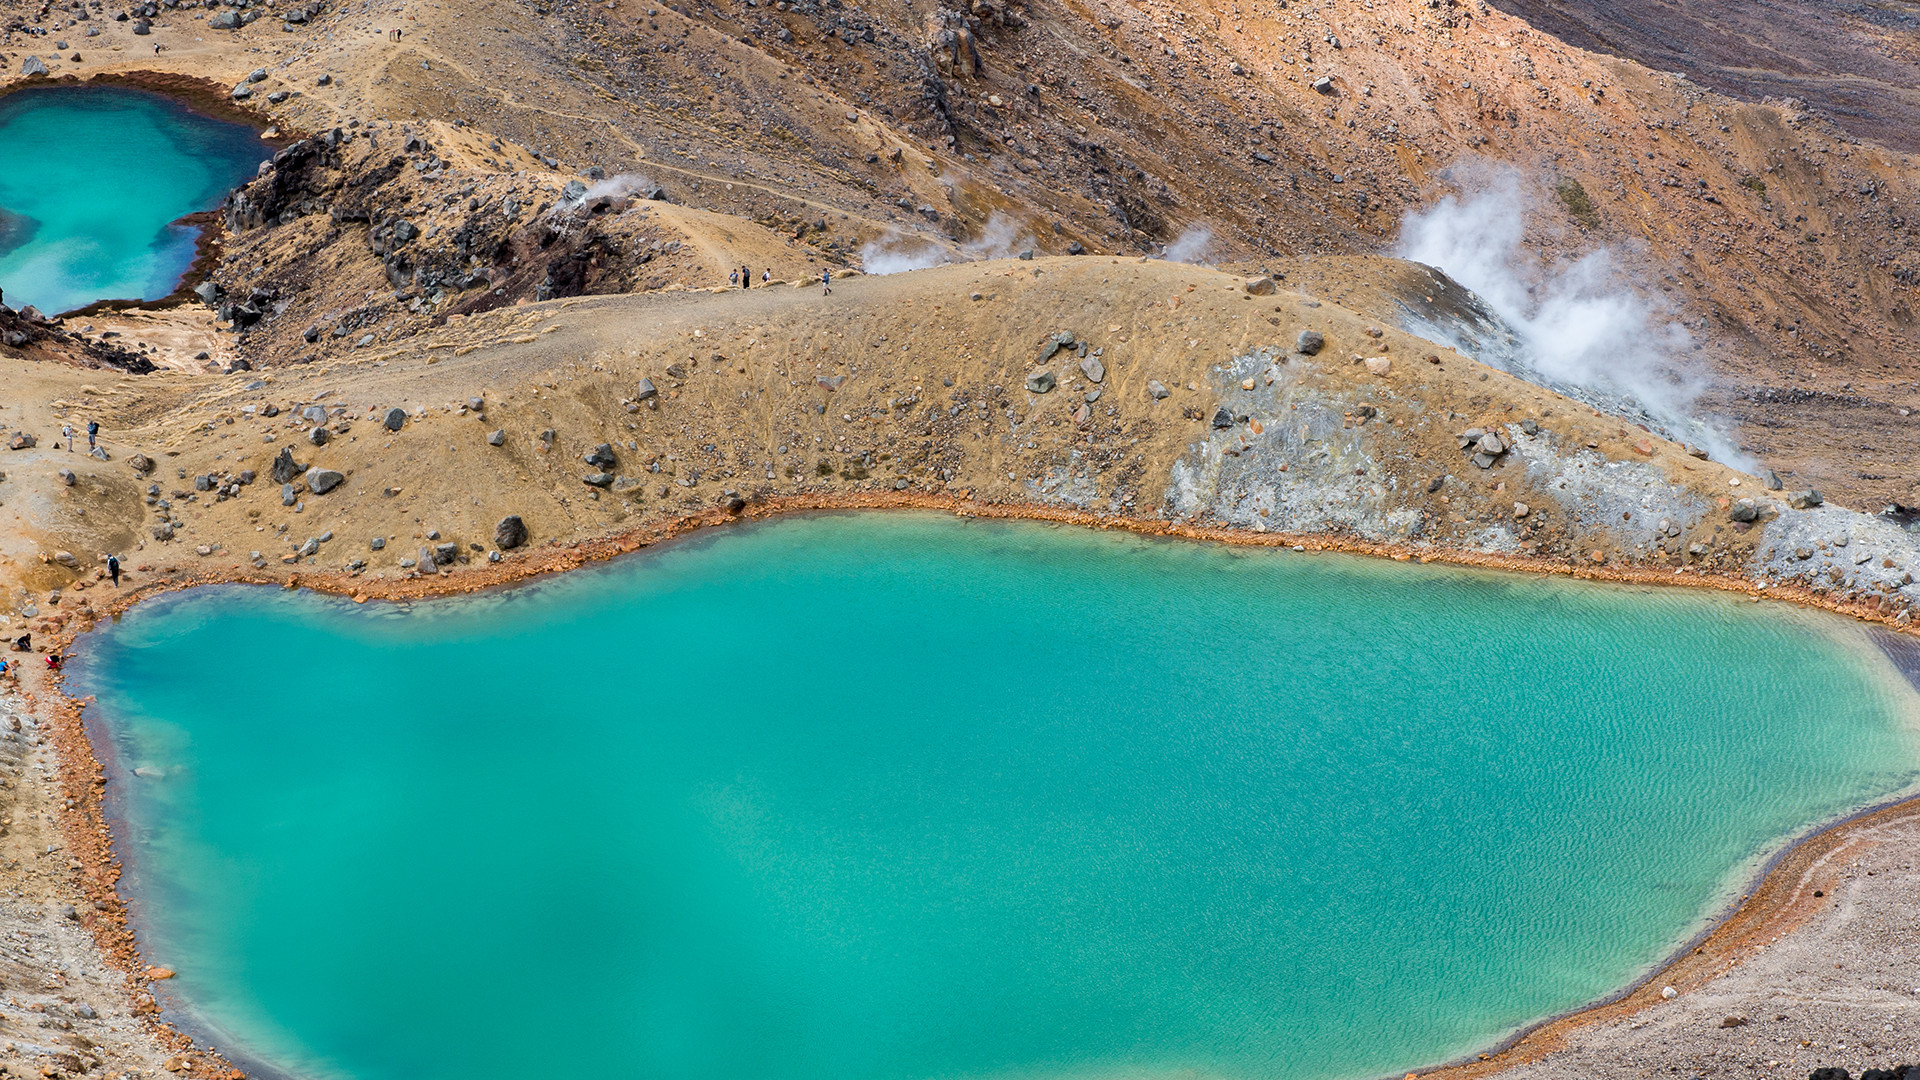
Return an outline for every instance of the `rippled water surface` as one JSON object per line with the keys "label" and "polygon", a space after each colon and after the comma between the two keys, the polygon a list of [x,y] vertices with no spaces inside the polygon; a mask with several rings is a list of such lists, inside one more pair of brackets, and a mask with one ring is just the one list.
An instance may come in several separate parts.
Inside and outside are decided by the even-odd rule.
{"label": "rippled water surface", "polygon": [[160,95],[116,87],[67,86],[26,89],[0,97],[0,293],[10,307],[32,305],[51,315],[105,299],[157,299],[170,293],[194,259],[197,229],[170,224],[185,215],[215,208],[230,189],[251,176],[272,151],[251,128],[199,115]]}
{"label": "rippled water surface", "polygon": [[295,1074],[389,1080],[601,1075],[687,1080],[884,1080],[1025,1077],[1329,1078],[1386,1075],[1480,1048],[1518,1025],[1617,989],[1700,926],[1783,837],[1914,782],[1913,698],[1850,622],[1721,595],[1615,587],[926,515],[819,516],[737,528],[508,593],[396,609],[257,588],[202,589],[148,603],[86,642],[76,671],[108,762],[147,958],[178,970],[173,1003],[216,1041]]}

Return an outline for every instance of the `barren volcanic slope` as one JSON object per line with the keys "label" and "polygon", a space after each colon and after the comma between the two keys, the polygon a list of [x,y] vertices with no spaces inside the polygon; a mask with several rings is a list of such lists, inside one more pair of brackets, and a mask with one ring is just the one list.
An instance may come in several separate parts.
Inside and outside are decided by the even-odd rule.
{"label": "barren volcanic slope", "polygon": [[[1494,8],[1448,2],[1287,4],[1074,2],[950,9],[903,3],[534,3],[530,0],[310,5],[230,31],[210,28],[219,11],[158,8],[151,34],[135,37],[128,24],[16,6],[0,46],[13,73],[31,50],[59,74],[149,68],[208,75],[230,85],[263,68],[246,101],[293,131],[342,134],[317,176],[301,160],[280,199],[249,193],[273,214],[241,214],[217,281],[272,310],[235,343],[257,365],[354,345],[361,323],[404,334],[446,311],[543,295],[716,284],[733,264],[788,251],[774,274],[853,259],[874,238],[994,251],[1146,251],[1207,229],[1215,257],[1255,264],[1278,255],[1380,251],[1406,213],[1451,189],[1452,166],[1491,161],[1519,167],[1540,193],[1527,241],[1553,263],[1612,246],[1638,287],[1690,328],[1696,362],[1717,380],[1708,403],[1744,424],[1749,452],[1857,506],[1920,501],[1906,465],[1920,445],[1897,410],[1920,405],[1912,375],[1913,165],[1903,154],[1854,139],[1818,115],[1725,98],[1668,75],[1577,50]],[[538,211],[588,168],[642,175],[675,203],[756,220],[732,245],[674,231],[555,229]],[[422,236],[396,238],[395,220],[411,221]]]}
{"label": "barren volcanic slope", "polygon": [[1496,6],[1573,45],[1625,57],[1654,69],[1683,73],[1718,91],[1749,100],[1791,98],[1829,115],[1847,132],[1904,151],[1920,149],[1920,7],[1909,2],[1838,0],[1768,0],[1760,3],[1662,2],[1623,0],[1566,3],[1549,0],[1494,0]]}

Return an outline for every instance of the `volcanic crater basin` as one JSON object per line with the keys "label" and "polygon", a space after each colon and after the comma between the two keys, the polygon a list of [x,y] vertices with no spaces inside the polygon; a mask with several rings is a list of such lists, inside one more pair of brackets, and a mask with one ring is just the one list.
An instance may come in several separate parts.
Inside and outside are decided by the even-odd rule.
{"label": "volcanic crater basin", "polygon": [[396,606],[245,586],[202,587],[145,602],[83,642],[70,666],[101,759],[145,961],[170,967],[165,1015],[249,1064],[292,1076],[370,1079],[571,1076],[588,1060],[629,1075],[688,1079],[1195,1075],[1280,1080],[1388,1075],[1472,1052],[1526,1023],[1605,995],[1643,973],[1732,902],[1765,855],[1812,825],[1910,789],[1920,774],[1916,697],[1857,624],[1819,612],[1702,591],[1632,587],[920,513],[802,515],[720,530],[512,590]]}
{"label": "volcanic crater basin", "polygon": [[178,219],[215,208],[230,189],[252,176],[273,151],[251,127],[199,114],[164,96],[123,86],[25,87],[0,97],[0,293],[11,307],[33,306],[48,314],[70,311],[103,300],[157,300],[171,293],[195,259],[199,230]]}

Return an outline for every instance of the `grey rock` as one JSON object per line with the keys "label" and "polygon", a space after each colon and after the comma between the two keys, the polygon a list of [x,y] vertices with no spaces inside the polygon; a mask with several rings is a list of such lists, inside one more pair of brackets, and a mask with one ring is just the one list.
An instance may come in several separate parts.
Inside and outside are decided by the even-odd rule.
{"label": "grey rock", "polygon": [[1472,458],[1473,463],[1478,467],[1482,469],[1490,469],[1495,461],[1494,456],[1482,452],[1474,454]]}
{"label": "grey rock", "polygon": [[1248,295],[1261,296],[1272,295],[1275,291],[1275,282],[1271,277],[1264,275],[1247,279],[1243,282],[1243,288]]}
{"label": "grey rock", "polygon": [[433,549],[423,546],[419,551],[416,565],[419,572],[423,574],[434,574],[438,572]]}
{"label": "grey rock", "polygon": [[48,74],[48,68],[38,56],[28,55],[22,63],[21,74],[26,77],[44,76]]}
{"label": "grey rock", "polygon": [[316,426],[308,432],[308,439],[311,444],[317,446],[324,446],[330,439],[330,432],[324,426]]}
{"label": "grey rock", "polygon": [[497,548],[504,550],[509,550],[519,547],[528,541],[529,533],[520,515],[509,515],[501,520],[496,526],[494,541]]}
{"label": "grey rock", "polygon": [[290,483],[284,483],[282,486],[282,506],[293,506],[297,503],[298,499],[297,493],[294,485]]}
{"label": "grey rock", "polygon": [[1056,385],[1055,375],[1049,370],[1045,369],[1036,369],[1028,373],[1025,379],[1025,386],[1028,391],[1039,394],[1050,392]]}
{"label": "grey rock", "polygon": [[435,545],[433,552],[433,562],[437,565],[443,566],[452,564],[457,557],[459,546],[456,542],[446,542]]}
{"label": "grey rock", "polygon": [[498,447],[504,444],[506,437],[505,433],[503,429],[497,429],[487,435],[486,439],[487,443],[492,446]]}
{"label": "grey rock", "polygon": [[286,484],[303,473],[307,467],[294,461],[292,447],[284,447],[273,460],[270,474],[273,481],[277,483]]}
{"label": "grey rock", "polygon": [[1783,483],[1775,471],[1764,467],[1758,475],[1767,489],[1777,491],[1783,489]]}
{"label": "grey rock", "polygon": [[1445,476],[1436,476],[1431,479],[1427,486],[1427,493],[1438,493],[1444,486],[1445,482]]}
{"label": "grey rock", "polygon": [[377,551],[383,550],[386,545],[386,539],[383,537],[374,537],[369,541],[370,550]]}
{"label": "grey rock", "polygon": [[1497,434],[1489,432],[1480,437],[1478,444],[1480,452],[1497,457],[1506,451],[1507,447]]}
{"label": "grey rock", "polygon": [[1147,387],[1150,394],[1154,399],[1159,400],[1167,398],[1171,392],[1162,383],[1157,380],[1149,380]]}
{"label": "grey rock", "polygon": [[1232,415],[1225,407],[1218,407],[1211,420],[1212,427],[1219,429],[1227,429],[1232,427],[1234,422]]}
{"label": "grey rock", "polygon": [[1697,557],[1702,557],[1708,555],[1711,551],[1710,545],[1703,543],[1695,543],[1688,546],[1688,554]]}
{"label": "grey rock", "polygon": [[569,202],[578,202],[584,200],[587,190],[586,184],[577,179],[571,179],[562,187],[561,198]]}
{"label": "grey rock", "polygon": [[598,488],[606,488],[611,486],[615,479],[612,474],[605,472],[595,472],[583,476],[582,481],[586,484]]}
{"label": "grey rock", "polygon": [[1760,509],[1752,499],[1739,499],[1730,510],[1730,517],[1734,522],[1749,523],[1759,520],[1760,515]]}
{"label": "grey rock", "polygon": [[322,406],[316,404],[309,406],[302,410],[301,417],[312,424],[324,424],[329,416],[326,409]]}
{"label": "grey rock", "polygon": [[250,83],[258,83],[264,81],[268,75],[266,68],[256,68],[246,76],[245,82]]}
{"label": "grey rock", "polygon": [[479,397],[469,397],[466,403],[470,411],[478,412],[483,410],[485,402],[483,398]]}
{"label": "grey rock", "polygon": [[657,390],[651,379],[642,377],[638,382],[635,400],[643,401],[657,396]]}
{"label": "grey rock", "polygon": [[213,488],[213,477],[209,474],[199,474],[194,477],[194,487],[196,491],[202,492],[211,491]]}
{"label": "grey rock", "polygon": [[382,424],[388,430],[394,432],[400,431],[406,422],[407,416],[406,412],[403,408],[392,407],[384,414]]}
{"label": "grey rock", "polygon": [[612,446],[602,442],[583,455],[583,460],[588,464],[602,470],[612,468],[617,462]]}
{"label": "grey rock", "polygon": [[1104,382],[1105,370],[1103,362],[1097,357],[1088,356],[1080,360],[1080,368],[1087,379],[1091,382],[1098,384]]}
{"label": "grey rock", "polygon": [[318,537],[310,537],[295,552],[295,558],[303,558],[313,556],[318,552],[320,541]]}
{"label": "grey rock", "polygon": [[100,461],[109,461],[110,457],[103,448],[96,446],[90,450],[89,456]]}
{"label": "grey rock", "polygon": [[325,494],[338,487],[347,478],[338,471],[313,467],[305,475],[305,481],[310,491],[317,495]]}
{"label": "grey rock", "polygon": [[1816,489],[1808,489],[1803,491],[1795,492],[1788,496],[1788,505],[1795,509],[1808,509],[1820,506],[1825,502],[1823,497]]}
{"label": "grey rock", "polygon": [[152,527],[152,534],[157,541],[170,541],[174,535],[174,525],[169,522],[163,522]]}
{"label": "grey rock", "polygon": [[1318,332],[1309,330],[1302,330],[1296,340],[1295,351],[1301,354],[1311,356],[1321,351],[1325,343],[1324,336]]}

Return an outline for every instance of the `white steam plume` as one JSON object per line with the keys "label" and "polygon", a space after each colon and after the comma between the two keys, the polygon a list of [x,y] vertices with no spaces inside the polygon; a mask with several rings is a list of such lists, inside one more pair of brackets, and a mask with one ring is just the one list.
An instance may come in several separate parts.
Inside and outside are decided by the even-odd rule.
{"label": "white steam plume", "polygon": [[913,241],[894,232],[863,244],[860,257],[862,270],[869,275],[886,275],[933,267],[952,261],[951,253],[937,245],[922,241]]}
{"label": "white steam plume", "polygon": [[1163,257],[1169,261],[1193,264],[1204,263],[1211,251],[1213,235],[1210,229],[1203,225],[1188,226],[1163,252]]}
{"label": "white steam plume", "polygon": [[[1561,269],[1543,266],[1523,249],[1524,219],[1529,206],[1516,175],[1504,171],[1461,199],[1449,196],[1427,211],[1410,214],[1403,222],[1397,255],[1438,268],[1480,298],[1522,338],[1524,362],[1547,379],[1598,393],[1629,398],[1678,437],[1699,444],[1723,463],[1747,463],[1732,439],[1694,414],[1693,406],[1703,386],[1699,376],[1677,362],[1692,340],[1681,326],[1665,318],[1661,309],[1629,288],[1616,271],[1611,253],[1604,247]],[[1482,362],[1498,363],[1498,357],[1480,355]]]}
{"label": "white steam plume", "polygon": [[1023,250],[1034,246],[1032,239],[1021,223],[1001,212],[995,211],[989,218],[978,238],[965,244],[962,249],[965,254],[974,259],[998,259],[1009,258]]}

